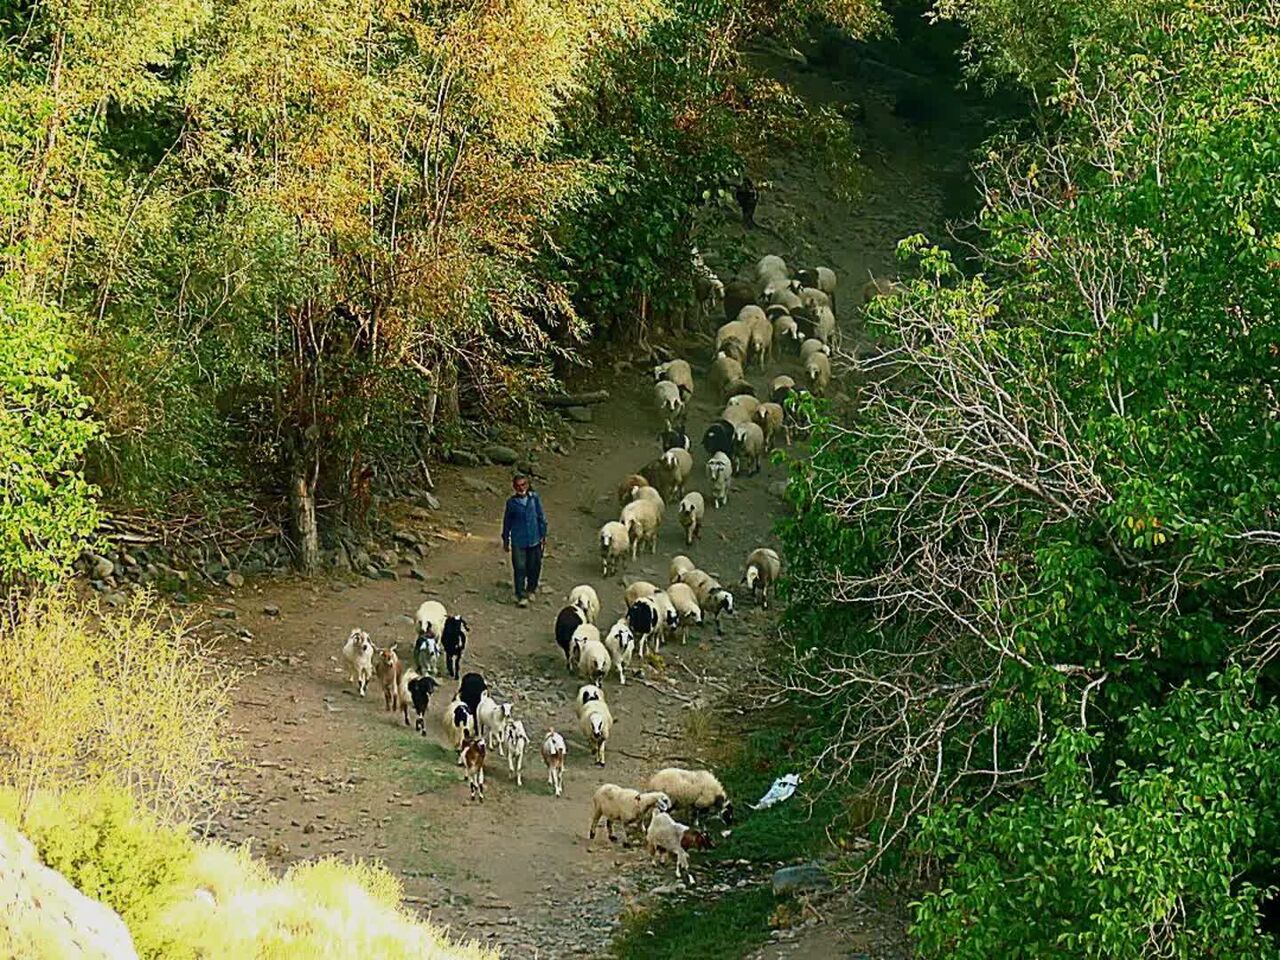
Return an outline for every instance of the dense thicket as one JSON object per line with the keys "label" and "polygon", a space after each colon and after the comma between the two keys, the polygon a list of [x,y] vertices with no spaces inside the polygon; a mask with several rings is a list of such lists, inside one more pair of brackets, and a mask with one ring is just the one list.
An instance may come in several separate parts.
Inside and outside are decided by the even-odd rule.
{"label": "dense thicket", "polygon": [[918,905],[916,931],[926,957],[1255,957],[1280,955],[1276,942],[1258,930],[1258,909],[1280,878],[1280,770],[1272,661],[1280,638],[1276,589],[1280,568],[1280,409],[1273,375],[1280,346],[1280,208],[1274,186],[1280,158],[1280,49],[1274,5],[1239,1],[1041,4],[1024,0],[959,0],[939,7],[973,29],[976,69],[1023,83],[1039,105],[1033,122],[994,140],[979,171],[985,204],[977,275],[963,276],[943,253],[919,238],[903,245],[918,274],[904,294],[873,309],[887,351],[863,365],[864,385],[853,418],[819,426],[812,466],[798,473],[795,521],[785,533],[794,576],[791,618],[809,637],[786,684],[794,697],[834,718],[830,747],[818,760],[837,782],[870,796],[877,860],[910,844],[941,869],[940,886]]}

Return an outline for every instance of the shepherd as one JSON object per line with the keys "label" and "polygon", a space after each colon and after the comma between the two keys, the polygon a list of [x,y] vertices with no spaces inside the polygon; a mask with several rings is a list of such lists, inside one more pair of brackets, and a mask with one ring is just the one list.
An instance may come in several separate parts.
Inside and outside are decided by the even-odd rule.
{"label": "shepherd", "polygon": [[504,550],[511,553],[516,604],[520,607],[529,607],[529,597],[536,596],[547,535],[547,522],[539,494],[530,489],[529,477],[517,473],[512,480],[513,494],[507,501],[503,520],[502,537]]}

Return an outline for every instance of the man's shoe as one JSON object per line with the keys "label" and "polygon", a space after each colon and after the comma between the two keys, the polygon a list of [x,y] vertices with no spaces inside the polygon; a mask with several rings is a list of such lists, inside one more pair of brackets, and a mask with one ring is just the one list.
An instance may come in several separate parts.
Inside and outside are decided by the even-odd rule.
{"label": "man's shoe", "polygon": [[534,597],[537,595],[538,589],[537,587],[529,587],[527,590],[527,597]]}
{"label": "man's shoe", "polygon": [[526,608],[529,606],[529,602],[527,598],[522,597],[517,599],[517,606],[521,608]]}

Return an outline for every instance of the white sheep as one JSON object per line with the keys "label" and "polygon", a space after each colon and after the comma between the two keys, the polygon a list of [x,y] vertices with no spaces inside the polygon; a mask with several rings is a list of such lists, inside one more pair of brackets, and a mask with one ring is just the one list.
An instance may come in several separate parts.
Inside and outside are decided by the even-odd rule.
{"label": "white sheep", "polygon": [[760,471],[765,448],[764,433],[760,426],[752,421],[737,426],[735,433],[735,446],[736,462],[734,466],[734,473],[742,473],[744,466],[751,466],[750,473],[754,474]]}
{"label": "white sheep", "polygon": [[795,319],[785,312],[782,315],[773,320],[773,337],[778,343],[781,350],[784,345],[790,345],[793,350],[798,350],[801,343],[804,338]]}
{"label": "white sheep", "polygon": [[755,273],[757,281],[762,283],[772,279],[785,279],[789,277],[789,270],[782,257],[770,254],[761,257],[756,266]]}
{"label": "white sheep", "polygon": [[666,429],[669,430],[682,420],[685,404],[680,389],[675,383],[663,380],[654,385],[654,394],[655,402],[662,416]]}
{"label": "white sheep", "polygon": [[635,559],[641,547],[647,543],[650,548],[650,553],[656,553],[657,542],[663,514],[652,500],[640,499],[629,504],[622,510],[620,521],[624,526],[631,545],[631,559]]}
{"label": "white sheep", "polygon": [[596,623],[600,610],[600,603],[596,590],[589,585],[583,584],[575,587],[571,590],[566,599],[567,603],[578,608],[582,613],[587,623]]}
{"label": "white sheep", "polygon": [[356,686],[360,697],[365,697],[368,683],[374,674],[374,666],[373,662],[374,648],[369,636],[365,631],[356,628],[352,630],[342,649],[342,654],[349,667],[349,677]]}
{"label": "white sheep", "polygon": [[580,730],[592,749],[596,757],[596,766],[605,766],[604,752],[606,743],[610,736],[613,723],[612,715],[606,703],[600,700],[593,700],[579,707],[579,724]]}
{"label": "white sheep", "polygon": [[689,625],[701,625],[704,618],[694,590],[686,583],[678,582],[670,585],[666,593],[677,615],[679,622],[679,632],[681,644],[686,643]]}
{"label": "white sheep", "polygon": [[[727,404],[721,413],[719,419],[726,421],[733,425],[735,429],[743,424],[751,421],[753,410],[743,404]],[[756,398],[746,395],[749,400]]]}
{"label": "white sheep", "polygon": [[806,362],[810,356],[817,354],[830,354],[830,349],[829,345],[819,338],[812,337],[805,340],[802,344],[800,350],[800,359],[802,364]]}
{"label": "white sheep", "polygon": [[[509,771],[516,781],[518,786],[522,786],[522,771],[525,751],[529,743],[529,739],[523,722],[518,719],[514,719],[506,726],[502,743],[499,750],[500,755],[505,754],[507,758]],[[505,751],[501,748],[505,745]]]}
{"label": "white sheep", "polygon": [[785,444],[790,444],[790,432],[786,423],[785,412],[780,404],[773,402],[760,403],[753,415],[753,422],[760,426],[764,435],[766,449],[771,449],[774,445],[775,438],[781,433]]}
{"label": "white sheep", "polygon": [[821,353],[814,353],[804,363],[805,372],[809,382],[809,389],[815,396],[823,396],[830,383],[831,375],[831,366],[829,357]]}
{"label": "white sheep", "polygon": [[598,626],[594,624],[583,623],[575,627],[570,639],[569,652],[570,659],[576,664],[580,661],[582,648],[587,640],[593,639],[598,641],[601,636]]}
{"label": "white sheep", "polygon": [[773,325],[760,307],[752,305],[744,308],[738,317],[748,325],[748,357],[758,359],[760,368],[764,369],[767,360],[771,359],[774,333]]}
{"label": "white sheep", "polygon": [[659,811],[654,814],[646,831],[646,845],[651,858],[655,863],[664,858],[668,853],[673,856],[675,863],[675,877],[679,881],[682,869],[691,887],[694,883],[689,863],[689,855],[685,848],[686,836],[698,836],[707,847],[710,842],[688,826],[675,821],[668,813]]}
{"label": "white sheep", "polygon": [[686,533],[686,545],[692,545],[695,539],[700,537],[703,518],[705,513],[705,501],[703,495],[697,492],[692,492],[684,496],[679,505],[679,514],[680,522]]}
{"label": "white sheep", "polygon": [[675,767],[663,769],[651,776],[648,782],[648,789],[666,793],[672,801],[672,809],[688,809],[694,817],[706,813],[718,813],[727,824],[732,820],[732,806],[721,783],[709,770],[691,770]]}
{"label": "white sheep", "polygon": [[553,728],[548,730],[541,747],[541,756],[548,770],[548,783],[552,786],[555,796],[560,797],[563,791],[563,775],[565,762],[567,754],[567,745],[562,735]]}
{"label": "white sheep", "polygon": [[760,405],[759,399],[752,395],[739,395],[729,399],[726,403],[725,408],[726,412],[732,409],[743,410],[747,415],[747,419],[750,419]]}
{"label": "white sheep", "polygon": [[740,345],[744,361],[749,351],[751,340],[751,326],[747,321],[739,319],[721,325],[717,330],[712,356],[716,356],[722,352],[729,353],[726,344],[730,341],[734,341]]}
{"label": "white sheep", "polygon": [[643,580],[637,580],[627,585],[623,594],[624,608],[628,608],[639,599],[651,597],[657,593],[659,588],[651,582]]}
{"label": "white sheep", "polygon": [[725,389],[730,384],[742,380],[744,372],[741,361],[722,353],[713,360],[708,373],[708,380],[715,397],[722,397]]}
{"label": "white sheep", "polygon": [[630,538],[626,526],[618,521],[611,521],[603,525],[599,533],[600,552],[603,576],[607,578],[617,573],[631,552]]}
{"label": "white sheep", "polygon": [[652,485],[641,488],[637,490],[636,495],[632,502],[643,500],[647,500],[653,503],[657,508],[660,520],[665,518],[666,503],[659,489]]}
{"label": "white sheep", "polygon": [[829,345],[835,338],[837,328],[835,315],[830,307],[818,306],[813,310],[814,322],[814,337]]}
{"label": "white sheep", "polygon": [[496,743],[499,755],[503,755],[503,742],[507,727],[512,719],[513,703],[500,703],[490,696],[488,692],[482,693],[475,712],[478,732],[488,743]]}
{"label": "white sheep", "polygon": [[768,590],[779,578],[781,570],[781,561],[777,552],[769,548],[756,548],[748,557],[742,581],[750,590],[762,608],[768,608]]}
{"label": "white sheep", "polygon": [[586,638],[579,643],[578,671],[583,678],[589,678],[600,683],[612,668],[611,656],[607,648],[599,638]]}
{"label": "white sheep", "polygon": [[681,575],[688,570],[696,569],[696,566],[688,556],[684,555],[677,555],[670,560],[669,569],[669,578],[668,582],[673,584],[679,582]]}
{"label": "white sheep", "polygon": [[613,784],[607,783],[598,788],[593,795],[593,813],[588,836],[590,841],[594,839],[599,821],[604,818],[608,838],[612,841],[616,839],[613,830],[615,823],[622,828],[624,846],[627,845],[627,828],[630,824],[642,822],[651,811],[665,812],[670,809],[670,799],[663,793],[650,791],[645,793]]}
{"label": "white sheep", "polygon": [[674,383],[681,390],[682,399],[686,401],[691,397],[694,391],[694,384],[691,367],[688,362],[682,359],[677,359],[655,366],[653,370],[655,383],[666,381]]}
{"label": "white sheep", "polygon": [[617,670],[620,684],[625,685],[624,667],[629,664],[635,649],[635,637],[624,616],[617,621],[606,634],[603,642],[610,659]]}
{"label": "white sheep", "polygon": [[681,448],[670,448],[663,454],[662,459],[670,473],[675,496],[681,496],[684,492],[686,483],[693,470],[694,460],[691,452]]}
{"label": "white sheep", "polygon": [[718,452],[708,459],[706,466],[712,499],[713,507],[718,508],[725,506],[730,489],[733,472],[732,460],[725,452]]}

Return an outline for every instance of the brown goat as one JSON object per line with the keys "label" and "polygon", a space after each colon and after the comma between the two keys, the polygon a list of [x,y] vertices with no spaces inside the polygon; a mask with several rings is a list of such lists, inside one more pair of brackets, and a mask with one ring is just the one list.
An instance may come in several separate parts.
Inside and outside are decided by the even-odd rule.
{"label": "brown goat", "polygon": [[484,737],[473,738],[468,735],[463,739],[462,752],[462,757],[469,783],[471,800],[483,802],[484,798],[484,769],[487,751]]}
{"label": "brown goat", "polygon": [[377,650],[374,665],[375,673],[383,691],[386,711],[391,711],[399,709],[400,705],[399,691],[402,667],[395,649],[397,644],[393,644],[389,647]]}

